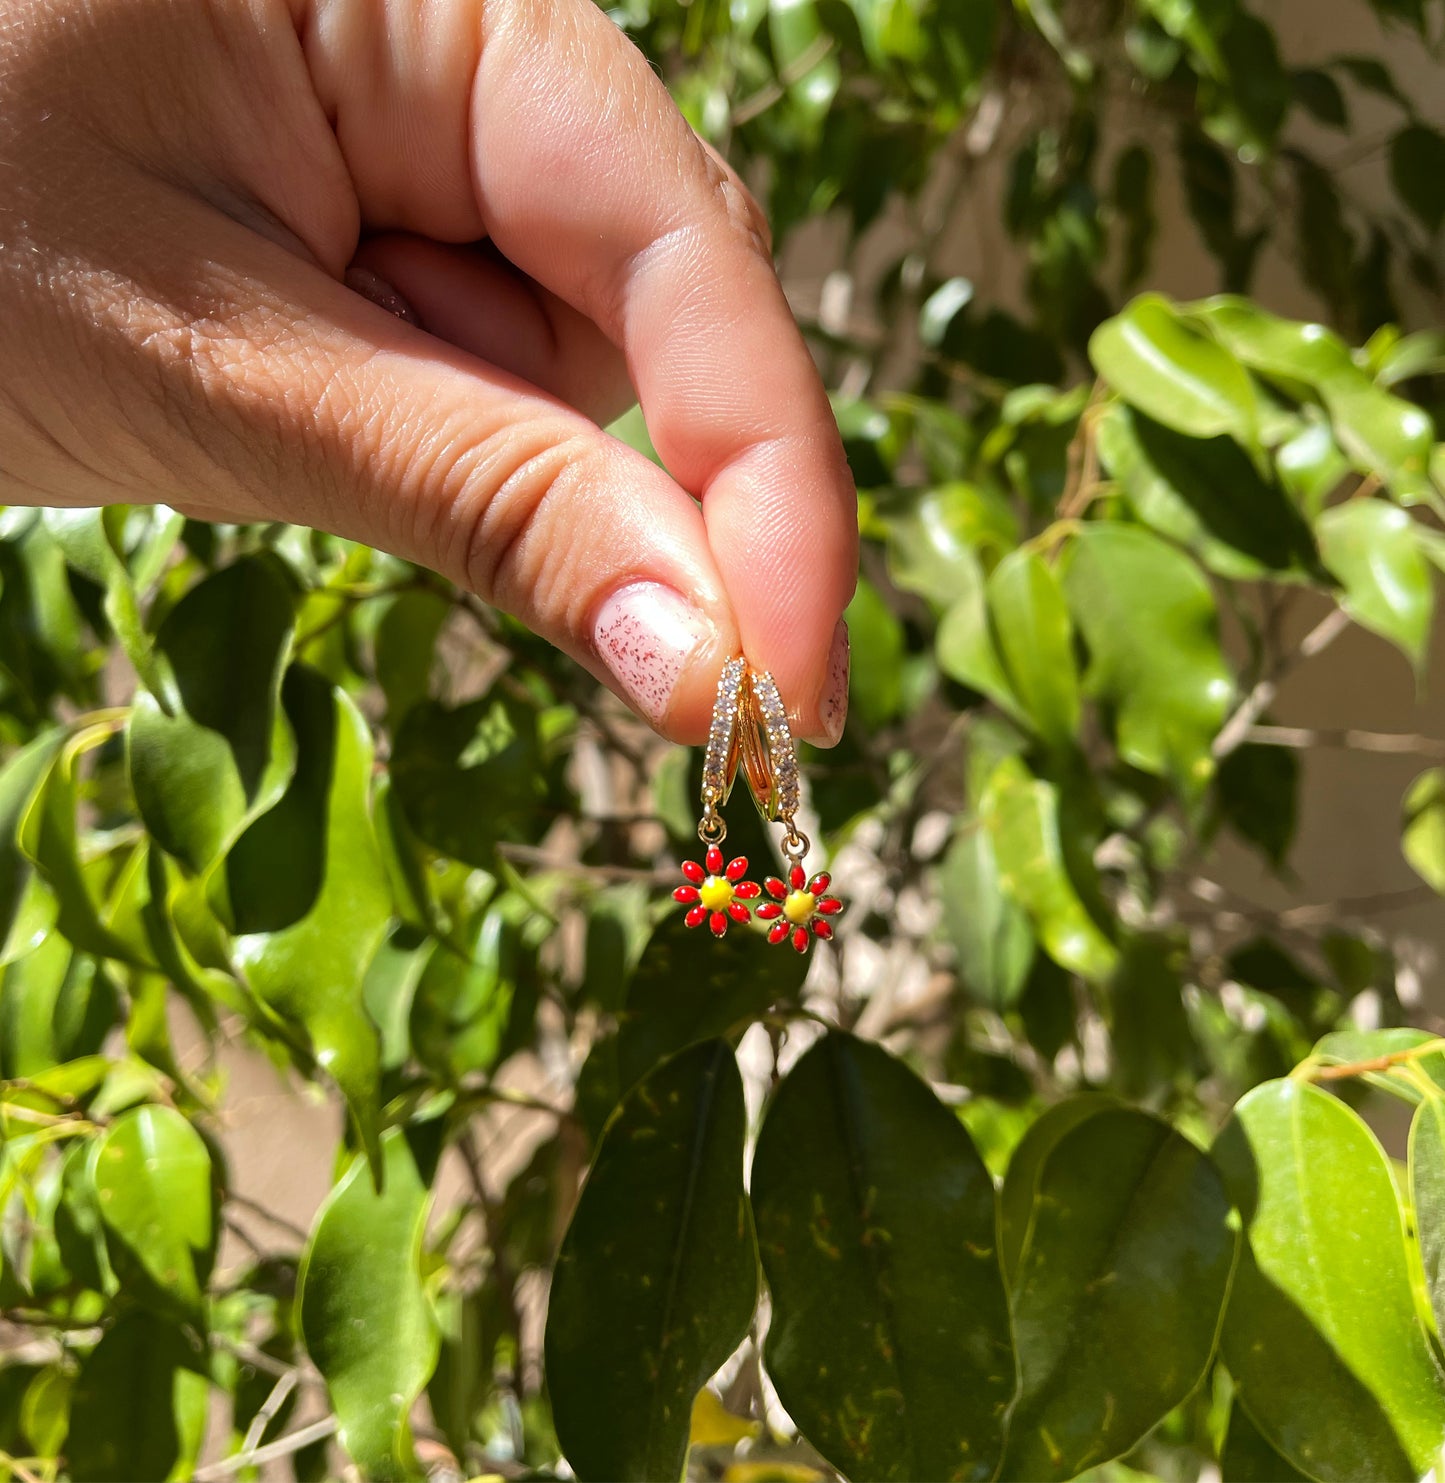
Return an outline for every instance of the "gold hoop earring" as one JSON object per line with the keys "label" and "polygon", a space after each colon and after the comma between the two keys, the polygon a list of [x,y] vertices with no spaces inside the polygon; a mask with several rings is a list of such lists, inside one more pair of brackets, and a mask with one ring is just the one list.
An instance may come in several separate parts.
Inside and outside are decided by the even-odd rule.
{"label": "gold hoop earring", "polygon": [[758,919],[772,922],[768,940],[775,944],[787,941],[799,953],[806,952],[814,938],[826,940],[833,938],[832,920],[844,909],[841,900],[827,893],[832,878],[822,871],[809,878],[803,863],[811,844],[795,820],[801,801],[801,780],[796,748],[778,687],[770,672],[749,671],[746,707],[742,717],[740,750],[743,770],[758,808],[768,822],[781,822],[787,827],[781,846],[788,864],[787,881],[771,876],[762,884],[770,899],[757,908]]}
{"label": "gold hoop earring", "polygon": [[748,862],[742,855],[727,863],[720,847],[728,831],[719,810],[731,791],[741,756],[744,711],[747,703],[747,664],[737,657],[725,663],[719,679],[704,761],[698,834],[705,847],[704,861],[684,861],[681,868],[685,884],[673,890],[674,901],[688,907],[684,924],[694,928],[707,922],[714,936],[723,937],[731,924],[747,925],[752,915],[746,903],[762,894],[757,882],[745,879]]}

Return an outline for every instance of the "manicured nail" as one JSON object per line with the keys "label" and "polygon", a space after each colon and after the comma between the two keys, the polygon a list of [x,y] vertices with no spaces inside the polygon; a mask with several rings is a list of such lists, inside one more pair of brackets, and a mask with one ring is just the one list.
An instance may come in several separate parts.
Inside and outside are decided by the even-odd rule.
{"label": "manicured nail", "polygon": [[596,650],[634,706],[654,724],[663,722],[678,680],[691,654],[713,630],[706,618],[677,592],[657,582],[633,582],[614,593],[603,605],[596,618],[593,635]]}
{"label": "manicured nail", "polygon": [[840,619],[835,629],[830,649],[828,665],[828,675],[820,701],[820,720],[829,745],[835,745],[842,736],[847,716],[850,667],[850,645],[848,627],[845,620]]}
{"label": "manicured nail", "polygon": [[369,268],[353,266],[346,271],[345,282],[348,287],[406,323],[420,327],[420,318],[407,300],[388,282]]}

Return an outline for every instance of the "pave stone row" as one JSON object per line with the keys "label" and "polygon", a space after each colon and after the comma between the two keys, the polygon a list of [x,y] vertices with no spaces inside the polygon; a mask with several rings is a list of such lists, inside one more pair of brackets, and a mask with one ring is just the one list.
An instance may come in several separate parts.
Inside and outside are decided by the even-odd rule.
{"label": "pave stone row", "polygon": [[753,694],[766,734],[778,792],[778,809],[780,816],[790,819],[800,804],[800,780],[796,753],[780,694],[771,674],[754,672],[752,679]]}
{"label": "pave stone row", "polygon": [[734,658],[726,663],[720,675],[703,770],[703,790],[719,802],[723,799],[727,783],[727,765],[732,739],[736,731],[746,664],[742,658]]}

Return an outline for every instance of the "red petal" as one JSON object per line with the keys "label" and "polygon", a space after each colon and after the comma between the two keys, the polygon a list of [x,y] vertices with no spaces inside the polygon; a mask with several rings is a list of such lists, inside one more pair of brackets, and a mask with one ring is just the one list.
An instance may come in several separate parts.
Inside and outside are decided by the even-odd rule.
{"label": "red petal", "polygon": [[682,873],[687,880],[696,885],[700,885],[706,879],[706,873],[700,864],[694,861],[689,860],[683,862],[681,866]]}
{"label": "red petal", "polygon": [[784,899],[788,893],[788,889],[785,883],[776,877],[768,877],[763,884],[769,895],[780,901]]}
{"label": "red petal", "polygon": [[748,862],[746,857],[736,857],[727,866],[725,874],[727,880],[736,883],[746,873]]}
{"label": "red petal", "polygon": [[817,911],[825,915],[832,915],[842,911],[843,903],[836,898],[826,897],[817,902]]}
{"label": "red petal", "polygon": [[789,925],[786,921],[780,920],[770,930],[768,938],[769,942],[774,944],[779,943],[787,937],[789,932]]}
{"label": "red petal", "polygon": [[767,902],[756,908],[756,914],[760,920],[772,920],[782,916],[782,906],[775,902]]}
{"label": "red petal", "polygon": [[833,938],[833,929],[831,924],[825,920],[814,919],[811,923],[812,930],[817,937],[826,940]]}
{"label": "red petal", "polygon": [[710,915],[709,923],[710,929],[715,936],[722,937],[727,930],[728,918],[723,912],[715,912]]}
{"label": "red petal", "polygon": [[691,909],[685,916],[685,925],[690,928],[694,928],[702,924],[709,914],[707,908],[699,904]]}
{"label": "red petal", "polygon": [[698,890],[690,885],[676,888],[673,893],[673,899],[680,904],[688,904],[697,902],[699,898]]}
{"label": "red petal", "polygon": [[810,894],[819,895],[826,891],[831,881],[831,875],[827,872],[819,872],[810,881],[807,888]]}
{"label": "red petal", "polygon": [[806,952],[809,942],[808,931],[803,927],[799,926],[794,931],[791,939],[793,947],[800,953]]}
{"label": "red petal", "polygon": [[794,864],[789,873],[789,879],[793,889],[803,890],[806,879],[806,875],[801,865]]}
{"label": "red petal", "polygon": [[746,923],[750,920],[750,912],[746,906],[735,901],[727,906],[727,913],[735,922]]}
{"label": "red petal", "polygon": [[738,884],[735,889],[735,894],[739,899],[750,900],[761,894],[761,888],[756,882],[744,881]]}
{"label": "red petal", "polygon": [[709,873],[716,875],[722,871],[723,865],[723,857],[721,849],[714,845],[708,847],[705,857],[705,863]]}

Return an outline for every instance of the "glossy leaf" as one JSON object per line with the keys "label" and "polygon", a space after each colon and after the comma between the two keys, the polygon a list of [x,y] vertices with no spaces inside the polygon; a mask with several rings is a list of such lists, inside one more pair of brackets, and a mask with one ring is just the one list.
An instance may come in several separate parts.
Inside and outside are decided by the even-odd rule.
{"label": "glossy leaf", "polygon": [[72,1483],[157,1483],[191,1478],[204,1439],[209,1395],[205,1353],[181,1330],[155,1315],[131,1311],[110,1328],[83,1363],[72,1396],[67,1458]]}
{"label": "glossy leaf", "polygon": [[53,932],[32,952],[0,968],[0,1078],[33,1077],[68,1061],[97,1054],[114,1023],[119,1007],[115,986],[94,960],[74,954],[63,937]]}
{"label": "glossy leaf", "polygon": [[146,1105],[122,1114],[107,1131],[94,1161],[92,1176],[110,1260],[124,1289],[182,1318],[199,1319],[218,1237],[211,1157],[207,1145],[183,1115],[171,1108]]}
{"label": "glossy leaf", "polygon": [[887,509],[881,514],[888,531],[888,572],[896,586],[924,597],[942,611],[959,600],[963,584],[977,584],[980,551],[996,556],[1012,549],[1018,538],[1017,521],[1008,503],[992,491],[973,484],[953,482],[922,492],[897,510]]}
{"label": "glossy leaf", "polygon": [[1236,1400],[1230,1409],[1227,1435],[1220,1456],[1221,1483],[1309,1483],[1308,1478],[1277,1452],[1260,1432],[1241,1403]]}
{"label": "glossy leaf", "polygon": [[1117,961],[1117,950],[1090,916],[1067,870],[1060,834],[1058,793],[1051,784],[1031,776],[1016,759],[1001,764],[994,772],[980,802],[980,818],[993,843],[1001,888],[1027,911],[1042,946],[1058,964],[1094,981],[1109,976]]}
{"label": "glossy leaf", "polygon": [[1127,401],[1154,420],[1187,435],[1205,438],[1227,433],[1248,447],[1256,441],[1258,416],[1256,396],[1248,375],[1228,351],[1190,329],[1167,300],[1152,294],[1138,297],[1120,314],[1105,322],[1090,338],[1089,355],[1097,371]]}
{"label": "glossy leaf", "polygon": [[[249,930],[235,940],[235,955],[256,995],[281,1019],[304,1034],[317,1063],[340,1087],[373,1154],[380,1047],[377,1030],[365,1013],[362,978],[386,929],[390,913],[390,894],[367,809],[372,750],[366,725],[351,703],[313,671],[298,666],[288,672],[282,695],[297,741],[297,770],[284,798],[243,835],[227,860],[230,896],[238,927]],[[303,855],[315,852],[299,880],[286,881],[294,840]]]}
{"label": "glossy leaf", "polygon": [[425,589],[403,592],[389,602],[377,626],[375,638],[375,673],[386,699],[389,724],[395,727],[415,704],[428,698],[437,639],[453,607],[441,593]]}
{"label": "glossy leaf", "polygon": [[1042,558],[1025,548],[1006,556],[990,576],[985,587],[995,641],[1016,694],[1031,725],[1046,742],[1059,747],[1071,742],[1078,730],[1080,710],[1078,683],[1073,651],[1073,632],[1064,598],[1052,569]]}
{"label": "glossy leaf", "polygon": [[851,657],[850,686],[850,704],[871,728],[886,725],[898,715],[904,704],[903,667],[905,647],[902,625],[872,584],[863,578],[844,615],[849,626]]}
{"label": "glossy leaf", "polygon": [[1403,803],[1402,851],[1416,873],[1439,893],[1445,896],[1445,769],[1435,767],[1417,777],[1407,791]]}
{"label": "glossy leaf", "polygon": [[1417,669],[1423,664],[1434,607],[1432,572],[1416,538],[1409,514],[1381,500],[1356,499],[1325,511],[1315,524],[1323,560],[1343,585],[1342,605],[1354,620],[1399,647]]}
{"label": "glossy leaf", "polygon": [[1310,1084],[1286,1079],[1259,1086],[1239,1103],[1214,1149],[1232,1198],[1242,1214],[1247,1241],[1231,1291],[1222,1350],[1241,1399],[1269,1442],[1296,1467],[1325,1483],[1413,1478],[1430,1469],[1445,1441],[1445,1384],[1422,1330],[1411,1289],[1402,1218],[1388,1161],[1364,1122],[1344,1104]]}
{"label": "glossy leaf", "polygon": [[760,1134],[751,1177],[759,1246],[773,1304],[766,1350],[767,1367],[784,1406],[811,1443],[848,1476],[873,1479],[989,1479],[999,1466],[1005,1411],[1014,1388],[1014,1361],[994,1228],[992,1181],[963,1127],[915,1075],[877,1046],[831,1031],[805,1054],[777,1089]]}
{"label": "glossy leaf", "polygon": [[1302,573],[1315,558],[1309,529],[1279,486],[1265,480],[1235,442],[1228,438],[1198,439],[1179,434],[1124,406],[1113,407],[1100,418],[1096,431],[1096,446],[1106,470],[1118,481],[1139,518],[1158,533],[1190,549],[1207,569],[1234,579],[1257,577],[1265,572]]}
{"label": "glossy leaf", "polygon": [[939,623],[935,642],[939,668],[945,675],[991,699],[1007,713],[1021,720],[1024,713],[1006,674],[990,627],[983,570],[971,552],[966,559],[960,555],[957,565],[953,600]]}
{"label": "glossy leaf", "polygon": [[605,1480],[680,1478],[687,1451],[693,1397],[748,1329],[756,1299],[757,1261],[750,1209],[741,1183],[745,1117],[741,1081],[729,1047],[713,1040],[691,1048],[665,1063],[632,1091],[608,1124],[558,1256],[553,1276],[546,1330],[546,1369],[556,1427],[563,1451],[579,1478]]}
{"label": "glossy leaf", "polygon": [[[0,774],[0,963],[35,946],[54,920],[55,905],[42,883],[36,880],[34,866],[20,845],[21,824],[35,800],[64,737],[59,730],[46,731],[8,759]],[[38,902],[36,898],[43,891],[46,897]]]}
{"label": "glossy leaf", "polygon": [[287,731],[279,722],[279,692],[293,625],[292,590],[281,567],[269,558],[250,558],[236,562],[191,589],[166,618],[155,640],[157,671],[165,688],[158,695],[138,694],[128,733],[129,770],[140,814],[154,840],[196,872],[204,870],[238,834],[246,821],[279,797],[293,762]]}
{"label": "glossy leaf", "polygon": [[1106,1108],[1082,1120],[1059,1136],[1037,1170],[1033,1205],[1012,1288],[1012,1311],[1019,1352],[1020,1395],[1010,1415],[1004,1476],[1033,1479],[1066,1479],[1126,1451],[1196,1387],[1212,1357],[1238,1239],[1222,1181],[1208,1156],[1160,1120],[1129,1108]]}
{"label": "glossy leaf", "polygon": [[381,1480],[413,1477],[419,1470],[412,1448],[408,1414],[435,1367],[439,1344],[435,1321],[423,1288],[421,1260],[430,1197],[402,1130],[390,1129],[382,1137],[382,1187],[378,1193],[365,1159],[355,1159],[326,1199],[316,1217],[302,1263],[297,1298],[301,1332],[308,1353],[325,1380],[338,1423],[338,1439],[367,1478]]}
{"label": "glossy leaf", "polygon": [[1438,1334],[1445,1335],[1445,1094],[1431,1094],[1422,1100],[1412,1120],[1408,1150],[1408,1177],[1415,1229],[1420,1248],[1426,1287]]}
{"label": "glossy leaf", "polygon": [[1148,532],[1114,524],[1091,524],[1082,528],[1068,549],[1062,584],[1090,653],[1085,688],[1111,708],[1120,756],[1143,771],[1172,778],[1186,795],[1197,794],[1213,773],[1211,744],[1227,713],[1235,688],[1220,647],[1214,601],[1209,585],[1192,561]]}
{"label": "glossy leaf", "polygon": [[943,902],[945,929],[957,955],[959,979],[967,995],[999,1011],[1013,1007],[1022,993],[1034,955],[1033,935],[1024,911],[1001,889],[995,849],[990,835],[976,821],[959,828],[939,871],[939,892]]}

